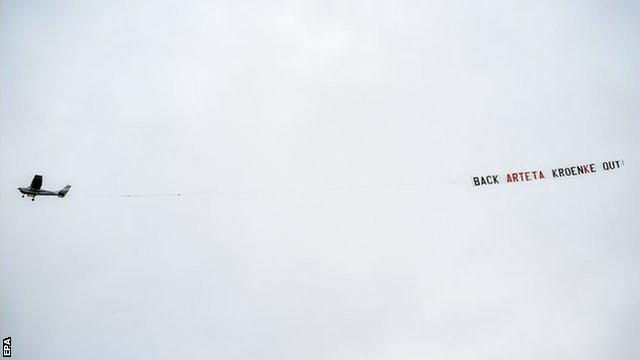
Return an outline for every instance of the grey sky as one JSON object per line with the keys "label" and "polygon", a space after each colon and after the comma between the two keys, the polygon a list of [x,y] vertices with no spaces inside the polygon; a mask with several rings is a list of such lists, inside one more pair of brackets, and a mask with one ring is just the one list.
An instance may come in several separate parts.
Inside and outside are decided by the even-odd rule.
{"label": "grey sky", "polygon": [[[638,164],[640,160],[640,6],[637,1],[182,1],[1,1],[0,85],[0,335],[13,337],[15,359],[515,359],[640,359],[640,201]],[[480,189],[468,183],[417,188],[165,198],[89,198],[81,195],[236,190],[414,183],[468,178],[479,173],[543,168],[624,158],[627,164],[619,173]],[[43,174],[46,189],[74,185],[66,199],[20,199],[15,187],[27,184],[35,172]]]}

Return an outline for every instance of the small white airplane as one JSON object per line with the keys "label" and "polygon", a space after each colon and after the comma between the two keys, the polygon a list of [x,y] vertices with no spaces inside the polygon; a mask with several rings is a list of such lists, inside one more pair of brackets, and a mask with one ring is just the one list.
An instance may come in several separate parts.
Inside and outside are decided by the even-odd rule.
{"label": "small white airplane", "polygon": [[29,187],[19,187],[18,189],[22,195],[23,199],[26,196],[31,197],[31,201],[34,201],[36,196],[57,196],[63,198],[67,194],[71,187],[70,185],[67,185],[62,189],[58,191],[50,191],[41,189],[43,181],[43,177],[40,175],[35,175]]}

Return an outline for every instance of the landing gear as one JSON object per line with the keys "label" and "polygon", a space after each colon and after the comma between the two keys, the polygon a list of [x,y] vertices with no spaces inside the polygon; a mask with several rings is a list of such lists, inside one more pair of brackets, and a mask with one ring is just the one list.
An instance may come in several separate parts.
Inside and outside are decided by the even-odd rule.
{"label": "landing gear", "polygon": [[23,194],[22,197],[23,198],[26,196]]}
{"label": "landing gear", "polygon": [[32,197],[31,201],[35,201],[35,197]]}

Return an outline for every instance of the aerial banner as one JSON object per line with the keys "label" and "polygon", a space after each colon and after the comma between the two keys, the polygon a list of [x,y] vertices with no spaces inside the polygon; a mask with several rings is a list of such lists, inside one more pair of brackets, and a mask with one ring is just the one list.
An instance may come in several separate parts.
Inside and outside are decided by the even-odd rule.
{"label": "aerial banner", "polygon": [[[196,197],[211,196],[244,196],[265,194],[340,191],[362,191],[383,190],[416,189],[433,186],[463,184],[466,180],[454,179],[447,180],[435,180],[410,183],[366,184],[348,184],[328,186],[306,187],[260,188],[248,189],[203,189],[199,191],[189,192],[180,191],[155,193],[135,192],[120,194],[106,194],[102,193],[86,194],[74,194],[74,197],[98,197],[111,198],[115,197],[136,198],[183,197],[192,196]],[[504,173],[493,173],[480,174],[471,177],[471,182],[474,187],[490,187],[498,185],[518,183],[549,181],[571,177],[591,176],[602,173],[610,173],[618,170],[626,165],[623,159],[600,162],[581,163],[547,169],[535,169],[511,171]],[[57,193],[53,194],[61,196]]]}
{"label": "aerial banner", "polygon": [[531,182],[548,181],[552,179],[581,176],[591,176],[600,173],[612,172],[618,170],[626,164],[621,158],[620,160],[613,160],[596,163],[577,164],[548,169],[535,169],[512,171],[506,173],[477,175],[471,178],[474,187],[478,187],[527,182]]}

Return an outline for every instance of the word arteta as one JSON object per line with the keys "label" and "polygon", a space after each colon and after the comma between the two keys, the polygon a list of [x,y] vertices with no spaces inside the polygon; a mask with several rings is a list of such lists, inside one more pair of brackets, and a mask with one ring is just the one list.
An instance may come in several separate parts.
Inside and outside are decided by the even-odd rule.
{"label": "word arteta", "polygon": [[[547,179],[548,174],[551,174],[551,178],[559,178],[591,174],[595,174],[597,172],[595,163],[591,163],[572,166],[556,168],[548,170],[535,170],[511,172],[504,175],[492,174],[472,177],[474,186],[493,185],[499,184],[503,181],[507,183],[526,182]],[[600,163],[600,168],[604,171],[609,171],[617,169],[624,165],[624,160],[613,160]]]}

